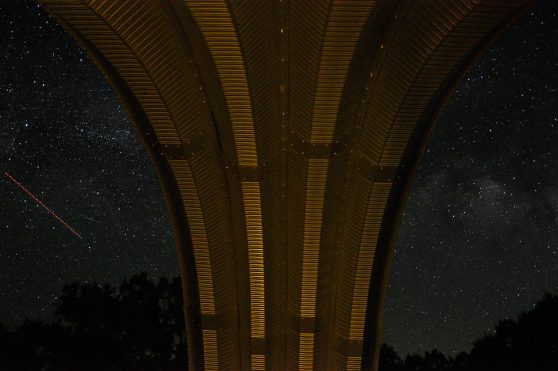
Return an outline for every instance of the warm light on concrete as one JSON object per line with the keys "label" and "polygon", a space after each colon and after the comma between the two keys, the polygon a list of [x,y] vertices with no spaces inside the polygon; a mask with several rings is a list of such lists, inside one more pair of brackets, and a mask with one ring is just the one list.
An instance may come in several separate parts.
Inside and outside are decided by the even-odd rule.
{"label": "warm light on concrete", "polygon": [[153,160],[162,183],[177,242],[183,285],[190,369],[316,370],[373,369],[377,367],[383,304],[394,236],[411,177],[434,121],[458,80],[491,40],[526,7],[528,0],[457,1],[363,0],[167,0],[41,0],[42,4],[83,46],[118,93]]}

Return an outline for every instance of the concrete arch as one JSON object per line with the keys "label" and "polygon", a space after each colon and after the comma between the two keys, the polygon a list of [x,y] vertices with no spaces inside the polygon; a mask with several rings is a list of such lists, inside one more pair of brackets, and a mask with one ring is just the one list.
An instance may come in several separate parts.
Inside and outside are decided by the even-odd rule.
{"label": "concrete arch", "polygon": [[120,96],[152,158],[163,187],[177,243],[185,303],[190,369],[377,369],[382,312],[394,236],[411,180],[429,133],[454,86],[482,50],[530,3],[526,0],[502,1],[358,1],[237,1],[215,0],[160,1],[42,0],[44,6],[88,52]]}

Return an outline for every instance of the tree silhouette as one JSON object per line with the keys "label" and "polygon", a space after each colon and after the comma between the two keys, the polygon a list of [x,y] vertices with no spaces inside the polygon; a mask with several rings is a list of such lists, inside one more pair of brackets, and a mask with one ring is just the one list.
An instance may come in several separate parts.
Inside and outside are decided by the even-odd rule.
{"label": "tree silhouette", "polygon": [[411,354],[402,361],[396,351],[390,346],[383,344],[381,348],[380,359],[380,371],[544,371],[558,371],[558,295],[546,294],[531,310],[520,314],[517,320],[507,319],[498,322],[493,333],[484,335],[473,343],[473,347],[470,353],[461,352],[455,358],[447,357],[435,349],[422,355],[416,354]]}
{"label": "tree silhouette", "polygon": [[148,279],[146,274],[142,273],[126,280],[117,289],[108,285],[74,283],[64,286],[61,296],[55,304],[56,321],[48,324],[38,321],[27,320],[12,333],[0,326],[0,343],[3,351],[0,355],[0,369],[16,370],[186,370],[186,351],[180,279],[176,278],[170,281],[163,277],[156,283]]}
{"label": "tree silhouette", "polygon": [[450,362],[447,357],[436,349],[435,349],[430,352],[425,352],[424,357],[417,354],[408,355],[405,360],[405,365],[404,370],[421,371],[443,371],[448,370],[449,362]]}
{"label": "tree silhouette", "polygon": [[500,322],[496,325],[494,334],[485,335],[474,343],[470,356],[470,369],[479,370],[485,370],[528,371],[532,370],[545,371],[558,371],[558,297],[547,293],[530,311],[522,313],[518,318],[517,322],[509,319]]}
{"label": "tree silhouette", "polygon": [[[0,324],[0,370],[176,370],[185,370],[187,366],[181,284],[178,277],[173,279],[161,278],[156,282],[149,279],[144,272],[124,281],[117,288],[109,285],[72,283],[64,286],[60,297],[54,304],[55,320],[50,323],[28,319],[15,330],[10,331]],[[519,315],[518,320],[506,319],[498,322],[493,333],[485,334],[474,342],[470,353],[463,352],[454,357],[448,357],[435,349],[422,355],[412,354],[402,359],[393,347],[382,343],[379,363],[381,371],[558,371],[558,295],[546,294],[532,309]]]}
{"label": "tree silhouette", "polygon": [[402,371],[404,366],[403,362],[396,351],[393,347],[384,343],[381,345],[380,352],[379,366],[379,370],[386,371]]}

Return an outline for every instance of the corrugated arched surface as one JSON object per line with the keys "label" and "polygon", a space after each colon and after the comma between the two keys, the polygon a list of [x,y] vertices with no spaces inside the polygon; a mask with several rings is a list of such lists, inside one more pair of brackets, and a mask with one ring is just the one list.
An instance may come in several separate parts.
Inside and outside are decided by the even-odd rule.
{"label": "corrugated arched surface", "polygon": [[118,92],[153,159],[165,191],[180,256],[191,369],[372,369],[376,367],[383,304],[392,240],[412,174],[435,119],[455,84],[483,48],[528,4],[527,0],[496,1],[324,0],[196,0],[174,1],[43,0],[44,7],[60,21],[89,53]]}

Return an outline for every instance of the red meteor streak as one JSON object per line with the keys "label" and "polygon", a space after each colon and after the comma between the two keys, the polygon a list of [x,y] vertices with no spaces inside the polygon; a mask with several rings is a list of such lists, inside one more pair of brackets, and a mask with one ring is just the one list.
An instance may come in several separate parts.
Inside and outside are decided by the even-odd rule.
{"label": "red meteor streak", "polygon": [[25,192],[36,202],[41,206],[44,208],[51,214],[61,223],[75,235],[81,239],[82,239],[81,235],[80,235],[71,227],[66,223],[49,208],[34,195],[28,190],[20,183],[7,172],[3,173],[14,183]]}

